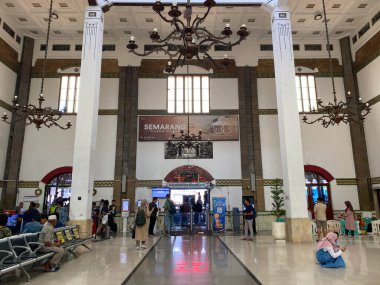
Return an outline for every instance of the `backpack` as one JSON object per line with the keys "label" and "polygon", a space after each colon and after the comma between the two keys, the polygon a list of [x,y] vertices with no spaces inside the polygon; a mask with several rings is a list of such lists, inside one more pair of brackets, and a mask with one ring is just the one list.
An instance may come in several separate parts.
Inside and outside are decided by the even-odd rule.
{"label": "backpack", "polygon": [[172,215],[176,213],[176,209],[174,203],[172,201],[168,201],[169,203],[169,207],[168,211],[170,215]]}
{"label": "backpack", "polygon": [[144,226],[146,222],[145,211],[142,209],[141,209],[137,211],[136,218],[135,220],[136,226]]}
{"label": "backpack", "polygon": [[49,211],[48,215],[56,215],[57,221],[59,220],[58,206],[56,204],[52,204],[49,209]]}

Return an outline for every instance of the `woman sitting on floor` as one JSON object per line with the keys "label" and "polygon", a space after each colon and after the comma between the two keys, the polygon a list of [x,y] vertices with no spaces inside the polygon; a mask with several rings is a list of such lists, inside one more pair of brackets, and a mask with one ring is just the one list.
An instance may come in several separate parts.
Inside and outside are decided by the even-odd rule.
{"label": "woman sitting on floor", "polygon": [[346,247],[340,247],[337,243],[339,236],[339,234],[335,232],[329,232],[326,237],[322,239],[318,242],[317,247],[316,258],[322,267],[327,268],[340,268],[338,267],[346,268],[345,263],[341,255],[346,249]]}

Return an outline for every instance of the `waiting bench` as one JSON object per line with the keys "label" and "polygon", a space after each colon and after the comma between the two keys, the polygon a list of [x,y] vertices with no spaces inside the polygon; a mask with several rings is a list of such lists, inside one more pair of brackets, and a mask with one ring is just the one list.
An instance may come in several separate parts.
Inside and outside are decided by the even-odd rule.
{"label": "waiting bench", "polygon": [[[7,238],[0,239],[0,278],[5,274],[19,269],[24,273],[27,278],[27,281],[30,281],[30,276],[27,271],[27,267],[50,257],[55,253],[53,252],[41,252],[40,250],[43,246],[43,244],[39,242],[39,237],[40,233],[27,233],[29,234],[24,234]],[[75,225],[66,227],[54,229],[54,233],[57,240],[59,240],[63,249],[72,254],[77,258],[78,256],[74,251],[77,247],[82,245],[91,251],[91,250],[85,243],[91,239],[91,235],[87,235],[78,231],[77,227]]]}
{"label": "waiting bench", "polygon": [[14,270],[19,269],[26,275],[28,281],[30,281],[30,276],[25,268],[33,264],[43,260],[51,257],[55,253],[51,252],[47,252],[43,253],[38,251],[43,245],[38,242],[39,233],[34,234],[26,234],[17,236],[13,236],[8,238],[4,238],[0,240],[0,277],[5,274]]}

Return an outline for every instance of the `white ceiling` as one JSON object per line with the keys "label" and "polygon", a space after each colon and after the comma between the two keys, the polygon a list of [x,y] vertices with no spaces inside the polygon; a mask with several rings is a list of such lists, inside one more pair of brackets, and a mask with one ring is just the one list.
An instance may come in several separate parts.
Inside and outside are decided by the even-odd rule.
{"label": "white ceiling", "polygon": [[[105,38],[110,40],[130,37],[129,33],[138,37],[146,34],[157,26],[162,35],[171,30],[170,26],[159,18],[150,7],[135,6],[129,7],[114,6],[105,16]],[[0,0],[0,16],[8,25],[19,33],[38,39],[44,38],[46,34],[48,13],[50,0]],[[380,0],[326,0],[328,23],[331,37],[339,38],[346,35],[354,34],[380,10]],[[232,28],[235,32],[241,24],[245,23],[255,38],[270,38],[270,14],[260,7],[214,7],[207,18],[205,24],[209,30],[218,34],[223,28],[228,19]],[[88,0],[54,0],[53,11],[59,15],[59,19],[53,21],[51,37],[55,39],[73,39],[82,38],[84,11]],[[294,37],[299,38],[317,38],[324,34],[324,25],[322,20],[314,21],[314,15],[322,10],[322,0],[290,0]],[[197,7],[193,9],[193,15],[206,10],[204,8]],[[311,9],[306,6],[315,4]],[[153,22],[146,22],[150,18]]]}

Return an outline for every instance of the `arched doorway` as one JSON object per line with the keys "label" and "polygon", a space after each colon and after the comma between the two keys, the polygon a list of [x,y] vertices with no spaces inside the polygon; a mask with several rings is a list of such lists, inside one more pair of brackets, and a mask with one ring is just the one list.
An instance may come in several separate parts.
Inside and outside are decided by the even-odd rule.
{"label": "arched doorway", "polygon": [[58,198],[62,199],[65,206],[69,209],[70,200],[71,194],[72,168],[73,167],[62,167],[54,170],[48,173],[41,181],[45,183],[45,190],[43,206],[43,211],[46,212],[48,211],[50,205]]}
{"label": "arched doorway", "polygon": [[[317,203],[318,197],[322,197],[327,205],[326,215],[328,220],[333,219],[333,212],[332,207],[331,194],[330,181],[334,180],[334,177],[328,172],[322,168],[315,166],[311,165],[307,165],[305,168],[305,177],[306,191],[308,207],[309,211],[313,211],[314,204]],[[314,220],[314,212],[312,215]]]}

